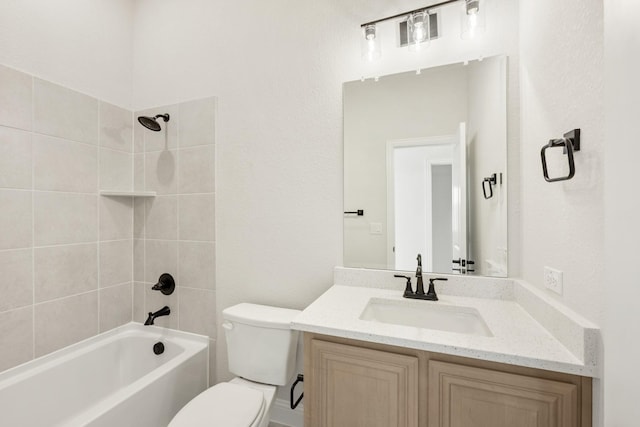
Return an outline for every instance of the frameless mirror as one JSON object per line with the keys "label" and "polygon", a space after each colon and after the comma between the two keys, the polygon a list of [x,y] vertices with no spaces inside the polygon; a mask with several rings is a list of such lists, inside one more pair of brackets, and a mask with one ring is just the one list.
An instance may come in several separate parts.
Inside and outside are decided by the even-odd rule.
{"label": "frameless mirror", "polygon": [[415,270],[417,253],[422,255],[423,271],[430,272],[506,277],[507,268],[507,57],[499,56],[471,62],[436,67],[415,72],[384,76],[376,80],[356,81],[344,83],[344,266],[401,270]]}

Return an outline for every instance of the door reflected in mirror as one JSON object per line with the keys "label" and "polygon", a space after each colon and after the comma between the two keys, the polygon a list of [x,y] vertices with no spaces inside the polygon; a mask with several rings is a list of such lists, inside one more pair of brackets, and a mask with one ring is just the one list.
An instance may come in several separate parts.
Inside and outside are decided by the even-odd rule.
{"label": "door reflected in mirror", "polygon": [[[344,214],[344,266],[413,271],[417,253],[422,254],[424,271],[429,272],[503,276],[507,275],[506,91],[507,58],[502,56],[467,63],[442,66],[416,72],[381,77],[378,81],[357,81],[344,83],[344,211],[364,210],[363,216]],[[492,185],[484,179],[494,174],[499,178]],[[492,192],[483,191],[483,185],[491,185]]]}

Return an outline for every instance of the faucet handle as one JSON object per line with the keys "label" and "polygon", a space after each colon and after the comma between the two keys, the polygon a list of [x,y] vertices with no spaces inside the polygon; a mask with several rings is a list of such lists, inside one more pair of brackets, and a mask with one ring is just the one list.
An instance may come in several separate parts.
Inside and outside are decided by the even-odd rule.
{"label": "faucet handle", "polygon": [[434,281],[439,280],[443,281],[447,281],[449,279],[445,278],[430,278],[429,281],[429,285],[428,290],[425,296],[425,299],[434,301],[438,301],[438,299],[437,294],[435,290]]}
{"label": "faucet handle", "polygon": [[402,278],[406,279],[406,286],[404,291],[403,296],[412,295],[414,294],[412,287],[411,281],[411,277],[410,276],[398,275],[394,275],[394,277],[398,278]]}
{"label": "faucet handle", "polygon": [[165,295],[169,295],[173,293],[175,289],[175,282],[172,276],[167,273],[163,273],[159,278],[157,283],[152,287],[152,290],[161,291]]}

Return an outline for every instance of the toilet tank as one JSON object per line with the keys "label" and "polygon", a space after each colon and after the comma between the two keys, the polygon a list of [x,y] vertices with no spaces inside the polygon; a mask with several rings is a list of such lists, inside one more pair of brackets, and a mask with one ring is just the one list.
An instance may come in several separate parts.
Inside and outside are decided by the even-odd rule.
{"label": "toilet tank", "polygon": [[223,328],[226,335],[229,371],[236,375],[252,381],[276,385],[285,385],[295,372],[298,332],[291,329],[290,322],[301,312],[297,310],[245,303],[223,309]]}

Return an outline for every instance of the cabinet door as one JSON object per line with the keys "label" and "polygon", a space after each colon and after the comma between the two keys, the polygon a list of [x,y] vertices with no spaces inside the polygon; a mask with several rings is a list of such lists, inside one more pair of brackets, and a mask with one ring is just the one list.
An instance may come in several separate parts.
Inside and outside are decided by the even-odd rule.
{"label": "cabinet door", "polygon": [[311,343],[312,373],[311,382],[308,395],[311,399],[305,406],[310,405],[311,416],[306,419],[311,426],[324,427],[417,427],[418,415],[418,358],[404,355],[322,341],[313,339]]}
{"label": "cabinet door", "polygon": [[429,427],[577,427],[577,385],[550,380],[437,361],[429,361],[428,398]]}

